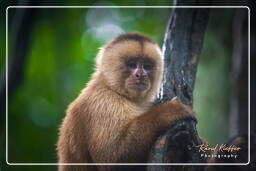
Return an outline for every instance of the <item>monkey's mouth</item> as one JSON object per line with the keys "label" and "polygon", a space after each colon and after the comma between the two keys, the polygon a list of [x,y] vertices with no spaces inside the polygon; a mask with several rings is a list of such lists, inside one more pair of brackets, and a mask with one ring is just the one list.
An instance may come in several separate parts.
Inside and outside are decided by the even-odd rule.
{"label": "monkey's mouth", "polygon": [[147,89],[148,88],[148,84],[147,81],[137,80],[136,80],[132,81],[132,82],[128,84],[128,88],[136,91],[143,91]]}

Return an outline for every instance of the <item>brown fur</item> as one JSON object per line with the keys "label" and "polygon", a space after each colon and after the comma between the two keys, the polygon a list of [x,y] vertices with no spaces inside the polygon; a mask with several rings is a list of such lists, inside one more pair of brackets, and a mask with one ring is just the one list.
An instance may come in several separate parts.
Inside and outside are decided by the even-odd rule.
{"label": "brown fur", "polygon": [[[102,48],[97,57],[96,62],[96,70],[86,88],[81,93],[74,102],[69,105],[66,116],[60,128],[60,133],[57,146],[59,163],[139,163],[146,162],[147,153],[159,132],[165,129],[176,120],[185,117],[194,117],[193,111],[176,100],[170,101],[155,107],[151,107],[159,88],[162,76],[163,63],[159,47],[148,38],[143,35],[136,33],[136,39],[129,39],[129,36],[133,37],[135,33],[129,33],[119,37],[105,46],[107,48]],[[155,61],[156,65],[150,81],[150,89],[139,93],[124,89],[125,80],[123,70],[124,70],[123,61],[126,56],[141,56],[141,58],[151,58]],[[63,165],[59,167],[60,171],[114,170],[124,170],[126,166],[71,166]]]}

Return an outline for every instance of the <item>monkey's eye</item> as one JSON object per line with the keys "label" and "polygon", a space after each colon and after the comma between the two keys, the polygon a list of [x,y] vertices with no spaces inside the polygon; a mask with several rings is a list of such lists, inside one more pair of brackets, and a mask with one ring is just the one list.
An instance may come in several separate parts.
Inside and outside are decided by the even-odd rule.
{"label": "monkey's eye", "polygon": [[149,63],[148,64],[144,64],[143,67],[145,70],[149,70],[153,69],[153,65]]}
{"label": "monkey's eye", "polygon": [[134,61],[128,61],[127,64],[128,67],[134,69],[137,67],[137,63]]}

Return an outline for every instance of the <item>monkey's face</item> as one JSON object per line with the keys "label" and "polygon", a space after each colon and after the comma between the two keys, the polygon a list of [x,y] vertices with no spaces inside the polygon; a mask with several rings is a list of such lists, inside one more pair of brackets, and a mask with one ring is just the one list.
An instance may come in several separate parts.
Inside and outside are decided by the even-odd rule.
{"label": "monkey's face", "polygon": [[151,81],[153,81],[153,73],[155,68],[155,64],[154,61],[147,57],[140,56],[136,57],[135,56],[133,57],[127,57],[125,61],[124,59],[124,64],[127,75],[128,76],[125,81],[125,88],[128,90],[141,92],[146,91],[151,88]]}
{"label": "monkey's face", "polygon": [[98,68],[105,77],[105,81],[110,88],[115,91],[129,98],[140,100],[146,97],[149,99],[148,96],[155,96],[159,88],[162,76],[163,66],[160,48],[156,44],[149,42],[139,42],[131,40],[126,41],[122,41],[114,44],[106,48],[102,52],[101,56],[98,57]]}

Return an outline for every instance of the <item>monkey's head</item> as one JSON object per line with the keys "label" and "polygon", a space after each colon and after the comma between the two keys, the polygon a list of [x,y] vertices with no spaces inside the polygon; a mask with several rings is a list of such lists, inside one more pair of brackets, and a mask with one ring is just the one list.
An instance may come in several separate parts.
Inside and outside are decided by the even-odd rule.
{"label": "monkey's head", "polygon": [[162,77],[163,67],[163,60],[160,48],[155,42],[146,36],[139,33],[127,33],[119,36],[101,48],[96,60],[96,69],[103,77],[104,82],[109,88],[118,93],[130,99],[135,100],[144,100],[153,101],[158,91]]}

